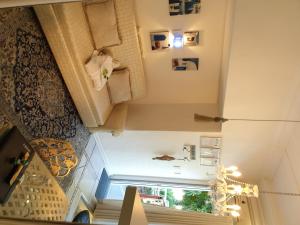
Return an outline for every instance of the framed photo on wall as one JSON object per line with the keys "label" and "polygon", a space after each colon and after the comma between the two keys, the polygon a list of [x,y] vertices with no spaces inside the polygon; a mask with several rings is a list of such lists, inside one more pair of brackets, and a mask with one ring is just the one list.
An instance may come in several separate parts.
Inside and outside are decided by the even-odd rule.
{"label": "framed photo on wall", "polygon": [[152,50],[161,50],[166,49],[170,47],[169,38],[169,33],[168,31],[164,31],[162,32],[152,32],[150,33],[151,45]]}
{"label": "framed photo on wall", "polygon": [[183,15],[193,14],[197,14],[200,12],[201,4],[201,0],[169,0],[169,12],[170,16]]}
{"label": "framed photo on wall", "polygon": [[200,139],[200,147],[203,148],[208,148],[221,149],[222,147],[222,138],[220,137],[213,137],[205,136],[201,136]]}
{"label": "framed photo on wall", "polygon": [[189,32],[184,32],[184,45],[187,46],[194,46],[199,45],[199,31],[187,31]]}
{"label": "framed photo on wall", "polygon": [[184,4],[185,12],[186,15],[191,14],[198,14],[200,12],[201,4],[201,0],[184,0]]}
{"label": "framed photo on wall", "polygon": [[217,166],[220,162],[221,151],[222,145],[222,139],[221,137],[217,137],[201,136],[200,139],[200,165],[207,166]]}
{"label": "framed photo on wall", "polygon": [[184,0],[169,0],[169,12],[170,16],[183,15],[184,13]]}
{"label": "framed photo on wall", "polygon": [[197,71],[199,66],[199,58],[173,58],[172,61],[172,67],[173,71]]}

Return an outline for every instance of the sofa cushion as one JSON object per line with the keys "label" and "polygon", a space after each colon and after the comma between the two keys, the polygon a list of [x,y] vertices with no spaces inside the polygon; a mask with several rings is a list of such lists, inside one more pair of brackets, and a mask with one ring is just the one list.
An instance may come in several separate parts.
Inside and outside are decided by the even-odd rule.
{"label": "sofa cushion", "polygon": [[127,101],[131,100],[132,96],[131,94],[130,79],[130,74],[128,69],[122,69],[124,70],[114,71],[112,75],[108,81],[108,86],[111,102],[112,104],[116,104]]}
{"label": "sofa cushion", "polygon": [[104,125],[107,119],[108,119],[113,108],[113,106],[111,103],[107,86],[106,84],[103,88],[99,91],[94,90],[92,91],[95,98],[95,104],[97,111],[97,115],[99,119],[98,124],[99,125]]}
{"label": "sofa cushion", "polygon": [[94,39],[95,45],[97,49],[101,49],[101,48],[115,45],[119,45],[121,42],[119,37],[116,16],[115,9],[113,0],[108,0],[103,2],[104,1],[95,2],[91,3],[87,2],[85,6],[85,9],[89,24],[93,39]]}

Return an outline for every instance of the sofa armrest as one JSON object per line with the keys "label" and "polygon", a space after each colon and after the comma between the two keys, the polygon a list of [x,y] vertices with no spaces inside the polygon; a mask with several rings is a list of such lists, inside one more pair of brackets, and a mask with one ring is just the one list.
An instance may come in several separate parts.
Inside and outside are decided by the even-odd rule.
{"label": "sofa armrest", "polygon": [[117,136],[121,134],[124,131],[126,123],[128,110],[128,104],[126,103],[123,103],[115,105],[108,119],[105,124],[105,125],[97,127],[90,127],[88,128],[91,133],[100,132],[108,132],[112,133],[113,136]]}

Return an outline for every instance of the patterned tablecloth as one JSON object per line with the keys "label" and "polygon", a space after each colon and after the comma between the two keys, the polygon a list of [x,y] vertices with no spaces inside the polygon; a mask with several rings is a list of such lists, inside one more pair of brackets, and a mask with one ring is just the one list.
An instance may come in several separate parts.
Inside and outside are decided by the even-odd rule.
{"label": "patterned tablecloth", "polygon": [[38,220],[64,221],[68,210],[68,200],[65,194],[55,179],[51,174],[38,155],[35,154],[30,164],[25,172],[23,182],[16,187],[9,200],[4,205],[0,205],[0,216],[19,218],[26,218]]}

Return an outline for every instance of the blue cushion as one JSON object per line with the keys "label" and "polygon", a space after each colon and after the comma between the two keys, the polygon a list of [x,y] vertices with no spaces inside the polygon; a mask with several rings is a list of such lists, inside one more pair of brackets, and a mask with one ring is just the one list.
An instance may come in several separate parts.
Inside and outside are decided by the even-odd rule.
{"label": "blue cushion", "polygon": [[97,200],[102,200],[106,198],[109,190],[110,185],[110,181],[109,177],[105,168],[104,168],[102,172],[98,186],[96,191],[95,196]]}

